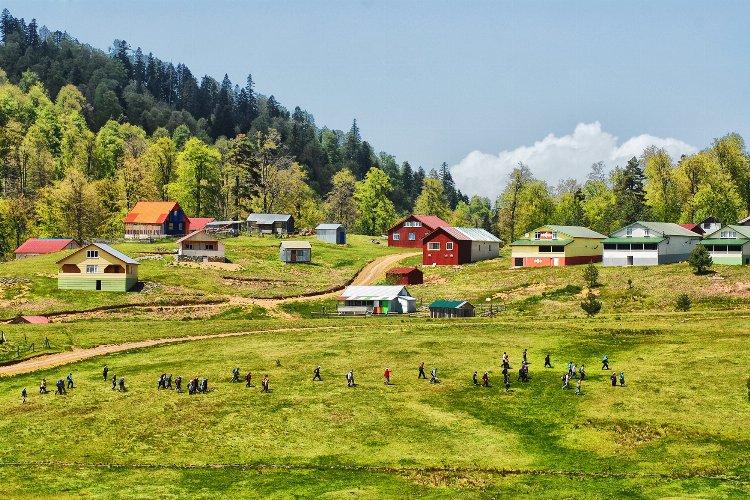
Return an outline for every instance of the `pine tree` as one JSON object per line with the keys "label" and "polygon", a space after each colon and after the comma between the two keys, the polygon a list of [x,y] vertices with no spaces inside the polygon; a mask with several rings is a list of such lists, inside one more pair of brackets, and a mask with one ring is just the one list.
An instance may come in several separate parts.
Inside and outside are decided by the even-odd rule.
{"label": "pine tree", "polygon": [[596,297],[590,289],[586,297],[581,303],[581,308],[587,313],[589,317],[592,317],[598,313],[599,313],[602,307],[602,302],[598,301]]}
{"label": "pine tree", "polygon": [[690,297],[686,293],[678,294],[675,304],[675,309],[678,311],[688,311],[691,307],[692,303]]}
{"label": "pine tree", "polygon": [[645,175],[638,159],[634,156],[628,162],[625,168],[616,170],[613,175],[614,183],[613,188],[620,217],[620,225],[624,226],[632,223],[638,220],[642,220],[646,219],[646,193],[644,187]]}
{"label": "pine tree", "polygon": [[692,251],[688,260],[688,264],[693,268],[696,274],[703,274],[713,263],[712,258],[705,246],[699,244]]}
{"label": "pine tree", "polygon": [[593,263],[589,263],[583,270],[583,278],[586,285],[589,289],[594,288],[598,286],[598,281],[599,271],[597,267]]}

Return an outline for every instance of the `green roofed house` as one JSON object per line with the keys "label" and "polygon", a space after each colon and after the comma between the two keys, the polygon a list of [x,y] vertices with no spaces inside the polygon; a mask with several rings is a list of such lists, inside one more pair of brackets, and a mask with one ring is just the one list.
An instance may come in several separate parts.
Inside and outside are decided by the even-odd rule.
{"label": "green roofed house", "polygon": [[58,281],[58,288],[72,290],[88,290],[125,292],[134,287],[138,281],[138,270],[139,262],[107,245],[100,243],[92,243],[81,248],[56,262],[59,266]]}
{"label": "green roofed house", "polygon": [[637,221],[612,233],[610,238],[603,240],[603,266],[642,266],[666,264],[684,261],[688,259],[692,251],[701,239],[700,235],[675,223]]}
{"label": "green roofed house", "polygon": [[437,300],[429,305],[430,317],[433,318],[452,318],[475,317],[475,307],[467,301],[449,300]]}
{"label": "green roofed house", "polygon": [[525,233],[524,237],[511,243],[511,262],[513,267],[563,266],[598,262],[602,261],[602,246],[601,241],[607,237],[586,227],[578,226],[546,225]]}
{"label": "green roofed house", "polygon": [[750,264],[750,227],[738,225],[727,225],[708,235],[705,239],[700,242],[709,252],[714,264],[737,265],[743,265]]}

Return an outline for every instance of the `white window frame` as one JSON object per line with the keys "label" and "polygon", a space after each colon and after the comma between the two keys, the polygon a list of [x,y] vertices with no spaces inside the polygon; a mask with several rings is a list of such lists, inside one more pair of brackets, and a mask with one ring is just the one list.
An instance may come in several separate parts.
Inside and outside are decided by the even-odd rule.
{"label": "white window frame", "polygon": [[534,240],[540,240],[541,232],[535,232],[534,235]]}
{"label": "white window frame", "polygon": [[633,235],[633,228],[629,227],[627,228],[626,229],[626,237],[632,237]]}
{"label": "white window frame", "polygon": [[454,247],[454,246],[453,242],[447,242],[446,245],[446,251],[452,251]]}
{"label": "white window frame", "polygon": [[94,274],[98,273],[98,265],[87,265],[86,268],[86,273],[89,274]]}
{"label": "white window frame", "polygon": [[87,255],[86,253],[87,258],[99,258],[99,251],[97,250],[87,250]]}
{"label": "white window frame", "polygon": [[400,239],[400,234],[398,233],[393,233],[392,238],[392,240],[397,241],[401,240]]}
{"label": "white window frame", "polygon": [[419,221],[414,221],[413,223],[413,227],[422,227],[422,223]]}
{"label": "white window frame", "polygon": [[409,232],[408,235],[408,240],[411,241],[416,241],[416,233],[414,232]]}
{"label": "white window frame", "polygon": [[557,240],[558,238],[558,233],[556,232],[552,232],[552,238],[553,240]]}
{"label": "white window frame", "polygon": [[644,236],[646,237],[650,237],[651,235],[650,236],[650,231],[647,227],[645,230],[644,228]]}
{"label": "white window frame", "polygon": [[721,231],[720,236],[721,239],[736,239],[737,235],[736,231],[732,231],[731,230],[727,231]]}
{"label": "white window frame", "polygon": [[428,251],[439,251],[440,249],[440,242],[428,242]]}

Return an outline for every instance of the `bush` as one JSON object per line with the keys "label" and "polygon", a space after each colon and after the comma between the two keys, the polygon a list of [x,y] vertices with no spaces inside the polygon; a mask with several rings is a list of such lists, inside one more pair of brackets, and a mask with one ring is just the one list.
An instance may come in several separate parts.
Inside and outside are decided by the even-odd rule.
{"label": "bush", "polygon": [[590,289],[586,297],[581,303],[581,308],[591,317],[595,316],[600,311],[602,307],[602,302],[598,301],[595,295],[594,295]]}
{"label": "bush", "polygon": [[677,296],[676,303],[675,307],[677,311],[688,311],[692,305],[690,297],[685,293],[683,293]]}
{"label": "bush", "polygon": [[599,272],[597,267],[593,263],[589,263],[583,270],[583,278],[585,283],[588,288],[593,288],[598,286],[598,280]]}
{"label": "bush", "polygon": [[695,270],[695,274],[703,274],[713,263],[709,251],[702,245],[697,245],[693,250],[688,260],[689,265]]}

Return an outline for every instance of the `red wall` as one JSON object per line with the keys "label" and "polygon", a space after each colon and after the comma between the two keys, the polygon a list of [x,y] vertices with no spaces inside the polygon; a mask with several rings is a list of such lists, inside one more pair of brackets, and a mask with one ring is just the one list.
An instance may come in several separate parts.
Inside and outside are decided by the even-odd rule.
{"label": "red wall", "polygon": [[[435,229],[423,225],[420,227],[405,227],[402,223],[388,231],[388,246],[400,247],[419,248],[422,246],[422,239]],[[412,241],[409,241],[408,236],[410,232],[415,233],[416,239]],[[392,234],[397,233],[401,236],[399,240],[393,240]],[[409,219],[409,221],[413,221],[413,219]]]}
{"label": "red wall", "polygon": [[392,279],[396,279],[395,284],[406,285],[410,285],[423,284],[423,276],[421,272],[417,271],[413,271],[407,274],[393,275],[388,275],[389,280]]}
{"label": "red wall", "polygon": [[[563,257],[558,257],[558,266],[562,266],[582,264],[586,264],[592,262],[602,262],[602,255],[598,255],[596,256],[585,256]],[[541,257],[523,257],[523,267],[540,267],[553,266],[553,257]],[[511,265],[515,265],[515,259],[511,257]],[[534,262],[539,259],[542,262]]]}
{"label": "red wall", "polygon": [[[423,242],[423,265],[456,265],[471,262],[471,241],[456,241],[443,232],[439,232]],[[428,242],[440,242],[441,250],[432,251],[428,250]],[[453,242],[454,246],[453,251],[446,251],[446,244],[449,242]]]}

